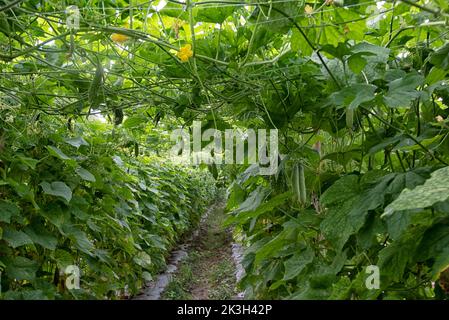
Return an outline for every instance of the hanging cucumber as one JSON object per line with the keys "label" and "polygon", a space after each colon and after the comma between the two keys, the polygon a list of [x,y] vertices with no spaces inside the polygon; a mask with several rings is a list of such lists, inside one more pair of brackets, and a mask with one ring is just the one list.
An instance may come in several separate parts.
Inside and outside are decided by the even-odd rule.
{"label": "hanging cucumber", "polygon": [[299,164],[295,164],[293,168],[292,181],[293,190],[296,198],[299,203],[303,205],[305,204],[307,199],[305,182],[304,169],[303,165],[298,163]]}
{"label": "hanging cucumber", "polygon": [[352,129],[353,127],[354,110],[349,108],[347,108],[346,111],[346,124],[347,128]]}
{"label": "hanging cucumber", "polygon": [[300,196],[300,200],[301,204],[306,204],[307,199],[306,190],[305,179],[304,172],[304,168],[302,164],[300,164],[298,165],[299,169],[299,184]]}
{"label": "hanging cucumber", "polygon": [[100,91],[101,91],[103,83],[104,71],[103,66],[99,63],[98,62],[96,70],[95,75],[90,85],[88,93],[88,99],[90,106],[90,110],[95,109],[99,106],[102,101],[102,95]]}
{"label": "hanging cucumber", "polygon": [[294,194],[297,201],[300,202],[300,198],[299,179],[299,168],[297,164],[296,163],[293,167],[292,178],[292,185]]}

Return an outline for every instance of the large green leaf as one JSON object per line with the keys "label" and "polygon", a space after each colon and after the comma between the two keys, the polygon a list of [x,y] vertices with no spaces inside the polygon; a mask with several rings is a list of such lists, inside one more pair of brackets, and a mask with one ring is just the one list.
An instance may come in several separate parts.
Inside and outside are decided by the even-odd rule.
{"label": "large green leaf", "polygon": [[449,265],[449,225],[442,223],[441,224],[437,224],[428,229],[424,234],[423,238],[417,250],[418,254],[418,260],[423,261],[429,259],[433,259],[432,272],[432,276],[434,281],[441,271],[445,270]]}
{"label": "large green leaf", "polygon": [[36,166],[39,162],[40,161],[32,158],[26,157],[22,155],[18,154],[20,155],[17,155],[18,160],[25,166],[33,170],[35,170]]}
{"label": "large green leaf", "polygon": [[160,11],[161,14],[167,16],[185,20],[187,21],[189,17],[188,15],[188,11],[186,10],[185,9],[183,4],[171,2],[167,2],[167,4]]}
{"label": "large green leaf", "polygon": [[[354,195],[341,203],[335,204],[329,208],[325,218],[321,224],[321,230],[335,246],[337,250],[341,250],[350,236],[358,231],[364,225],[368,211],[373,210],[383,205],[385,196],[388,191],[388,185],[395,176],[395,174],[390,174],[381,178],[380,182],[362,192],[358,195]],[[357,188],[357,186],[353,186],[351,189]]]}
{"label": "large green leaf", "polygon": [[0,200],[0,222],[3,222],[10,223],[10,221],[11,217],[19,213],[19,209],[16,204],[2,200]]}
{"label": "large green leaf", "polygon": [[367,84],[356,84],[346,87],[330,96],[330,100],[338,107],[346,107],[353,110],[357,108],[361,104],[365,102],[372,101],[375,97],[374,93],[377,87],[373,85]]}
{"label": "large green leaf", "polygon": [[84,180],[91,182],[95,182],[96,180],[95,176],[87,170],[81,167],[79,167],[76,169],[76,173]]}
{"label": "large green leaf", "polygon": [[88,238],[85,232],[79,229],[72,225],[64,225],[62,228],[64,235],[71,239],[71,240],[75,242],[75,246],[81,251],[87,254],[92,255],[94,248],[94,244]]}
{"label": "large green leaf", "polygon": [[81,147],[82,145],[87,146],[89,146],[89,143],[82,137],[79,137],[75,138],[68,138],[64,140],[64,141],[70,145],[71,145],[77,148],[77,149]]}
{"label": "large green leaf", "polygon": [[404,189],[397,199],[392,202],[385,208],[383,216],[387,216],[392,214],[396,211],[427,208],[435,204],[435,203],[444,201],[449,198],[449,167],[445,167],[433,172],[430,178],[422,185],[418,186],[412,190],[408,189]]}
{"label": "large green leaf", "polygon": [[51,195],[60,197],[64,199],[69,203],[72,197],[72,192],[71,190],[64,182],[58,181],[50,183],[44,181],[44,182],[40,183],[40,185],[45,193]]}
{"label": "large green leaf", "polygon": [[400,78],[392,81],[388,84],[389,88],[388,93],[384,97],[384,101],[387,106],[391,108],[406,107],[410,107],[410,102],[418,97],[420,93],[415,89],[419,86],[422,85],[424,81],[424,77],[422,75],[414,74],[407,74],[404,78]]}
{"label": "large green leaf", "polygon": [[343,177],[338,180],[330,187],[323,193],[320,199],[321,203],[325,206],[329,206],[334,204],[343,202],[349,199],[358,195],[360,191],[358,185],[359,176],[354,175],[348,175]]}
{"label": "large green leaf", "polygon": [[38,268],[38,264],[34,261],[24,257],[16,256],[18,257],[13,258],[11,262],[7,264],[6,269],[6,274],[9,278],[19,280],[26,280],[31,281],[35,279],[35,275]]}
{"label": "large green leaf", "polygon": [[237,7],[227,4],[222,7],[219,6],[211,8],[204,8],[200,5],[202,1],[197,1],[196,4],[197,10],[195,20],[200,21],[214,23],[223,23],[226,18],[232,15],[232,14]]}
{"label": "large green leaf", "polygon": [[133,261],[140,266],[146,269],[150,268],[152,265],[151,258],[146,252],[140,251],[133,259]]}
{"label": "large green leaf", "polygon": [[123,126],[124,128],[131,129],[136,128],[148,122],[148,118],[144,115],[143,114],[139,114],[128,118],[124,121]]}
{"label": "large green leaf", "polygon": [[276,196],[272,198],[268,201],[259,205],[258,207],[251,210],[240,211],[235,217],[230,217],[227,222],[227,224],[231,223],[236,221],[240,223],[245,223],[248,219],[257,217],[267,212],[270,212],[284,203],[291,197],[291,192],[286,192]]}
{"label": "large green leaf", "polygon": [[300,225],[295,222],[293,219],[283,224],[283,230],[265,244],[256,252],[255,261],[257,263],[265,259],[278,256],[282,256],[282,251],[296,240],[298,232]]}
{"label": "large green leaf", "polygon": [[449,70],[449,43],[446,43],[446,44],[431,55],[429,61],[436,66],[441,69],[445,70]]}
{"label": "large green leaf", "polygon": [[44,248],[51,250],[55,250],[58,241],[56,237],[54,237],[48,230],[47,231],[43,225],[36,223],[31,226],[27,226],[24,230],[25,232],[28,236],[35,244],[39,244],[40,245]]}
{"label": "large green leaf", "polygon": [[[296,28],[292,29],[291,43],[291,47],[293,51],[299,52],[306,56],[310,55],[314,52],[313,51],[312,47],[306,42],[302,34],[301,34]],[[313,31],[315,30],[311,29],[310,30],[306,30],[307,33],[315,32]]]}
{"label": "large green leaf", "polygon": [[355,45],[351,48],[351,52],[355,53],[353,54],[361,53],[369,59],[375,59],[376,62],[387,62],[391,50],[382,46],[375,45],[371,43],[366,42],[362,42]]}
{"label": "large green leaf", "polygon": [[33,242],[31,238],[26,234],[22,231],[18,231],[11,229],[7,228],[9,229],[4,229],[3,234],[3,240],[4,240],[9,243],[11,247],[16,248],[25,245],[29,244],[33,244]]}
{"label": "large green leaf", "polygon": [[285,271],[283,280],[289,280],[295,277],[300,274],[305,267],[312,261],[314,257],[314,252],[310,247],[305,250],[294,254],[291,258],[287,259],[284,263]]}
{"label": "large green leaf", "polygon": [[379,252],[379,260],[378,262],[381,274],[395,281],[400,281],[402,278],[407,265],[413,258],[423,232],[422,233],[422,228],[413,228],[394,241]]}
{"label": "large green leaf", "polygon": [[253,211],[257,209],[259,207],[266,195],[266,192],[260,187],[258,187],[252,192],[250,194],[245,200],[234,212],[234,213],[247,212]]}
{"label": "large green leaf", "polygon": [[61,249],[56,249],[54,253],[54,258],[58,266],[61,270],[63,270],[68,266],[74,264],[75,259],[74,258],[68,251]]}
{"label": "large green leaf", "polygon": [[351,70],[352,71],[357,74],[361,73],[365,67],[367,63],[367,59],[363,58],[364,53],[362,52],[363,53],[358,53],[354,54],[349,57],[347,62],[349,67]]}
{"label": "large green leaf", "polygon": [[72,159],[64,153],[58,148],[53,146],[46,146],[47,149],[51,155],[56,157],[62,160],[67,160]]}

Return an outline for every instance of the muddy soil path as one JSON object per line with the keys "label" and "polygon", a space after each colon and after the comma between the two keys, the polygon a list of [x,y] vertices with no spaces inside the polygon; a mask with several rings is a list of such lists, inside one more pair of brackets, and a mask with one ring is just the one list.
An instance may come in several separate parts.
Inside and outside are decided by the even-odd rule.
{"label": "muddy soil path", "polygon": [[219,202],[212,210],[207,217],[199,227],[199,233],[190,247],[187,258],[183,261],[162,295],[162,299],[192,299],[196,300],[215,299],[233,299],[237,297],[236,284],[236,264],[232,255],[232,242],[233,242],[231,230],[224,227],[223,223],[226,218],[224,210],[225,203]]}
{"label": "muddy soil path", "polygon": [[231,230],[223,226],[226,216],[224,209],[225,201],[219,201],[211,206],[190,238],[173,251],[168,261],[167,270],[161,274],[145,288],[141,294],[133,298],[139,300],[157,300],[161,299],[172,300],[196,300],[217,299],[221,300],[232,299],[241,299],[242,295],[237,293],[236,285],[237,279],[242,273],[240,261],[242,256],[238,252],[238,245],[233,242]]}

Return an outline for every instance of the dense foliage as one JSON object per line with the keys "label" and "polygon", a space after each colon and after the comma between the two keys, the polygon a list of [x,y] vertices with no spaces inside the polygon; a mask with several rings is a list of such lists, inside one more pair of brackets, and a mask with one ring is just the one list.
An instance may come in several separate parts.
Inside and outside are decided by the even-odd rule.
{"label": "dense foliage", "polygon": [[[58,295],[51,285],[55,270],[74,258],[86,267],[88,294],[101,298],[128,285],[134,288],[143,275],[148,278],[163,262],[164,253],[199,214],[212,193],[212,182],[199,171],[185,171],[155,157],[168,148],[167,131],[191,125],[193,120],[201,120],[204,128],[279,129],[280,157],[279,171],[273,176],[259,176],[257,165],[231,166],[217,165],[221,176],[229,180],[228,219],[247,248],[244,261],[246,273],[240,284],[250,298],[390,299],[445,298],[449,285],[449,141],[448,30],[449,8],[447,0],[415,0],[368,1],[356,0],[142,1],[138,0],[0,1],[0,173],[1,214],[0,267],[4,270],[3,287],[8,296]],[[380,289],[368,289],[365,283],[369,265],[380,267]],[[66,22],[68,5],[79,7],[79,28],[70,28]],[[88,119],[99,113],[109,124],[100,125]]]}
{"label": "dense foliage", "polygon": [[[64,298],[114,298],[135,293],[139,290],[145,280],[149,280],[165,267],[165,257],[184,233],[196,225],[207,204],[212,200],[215,194],[214,180],[207,171],[195,170],[172,165],[155,156],[129,157],[116,146],[121,137],[120,133],[111,131],[112,127],[95,121],[78,127],[69,133],[63,123],[56,122],[43,115],[37,120],[31,116],[17,115],[12,122],[6,123],[0,120],[1,127],[5,128],[4,141],[5,145],[0,156],[0,236],[0,266],[2,270],[2,284],[3,298],[47,299]],[[66,276],[64,272],[69,265],[78,266],[81,270],[80,290],[69,290],[65,289]],[[16,129],[27,127],[24,131]]]}

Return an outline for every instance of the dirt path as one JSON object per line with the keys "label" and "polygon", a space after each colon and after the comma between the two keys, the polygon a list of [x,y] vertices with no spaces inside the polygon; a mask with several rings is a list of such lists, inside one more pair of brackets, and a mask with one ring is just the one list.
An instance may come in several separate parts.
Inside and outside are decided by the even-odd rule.
{"label": "dirt path", "polygon": [[236,290],[235,265],[232,256],[232,239],[231,232],[223,227],[223,222],[226,217],[224,210],[224,204],[217,204],[214,209],[200,226],[199,235],[192,244],[188,253],[188,257],[184,260],[178,270],[173,277],[162,295],[162,299],[167,299],[171,300],[180,299],[233,299],[237,295]]}

